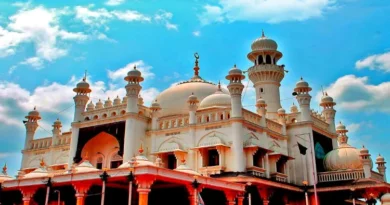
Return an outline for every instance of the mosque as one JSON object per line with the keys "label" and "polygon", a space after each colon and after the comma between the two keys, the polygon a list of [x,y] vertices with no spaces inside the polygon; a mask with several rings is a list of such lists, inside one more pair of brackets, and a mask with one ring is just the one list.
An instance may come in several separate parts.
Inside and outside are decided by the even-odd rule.
{"label": "mosque", "polygon": [[[90,99],[91,89],[85,77],[74,89],[74,118],[69,132],[62,132],[61,120],[53,122],[52,136],[36,139],[34,135],[41,119],[40,113],[35,108],[25,117],[26,136],[20,172],[14,177],[8,175],[6,165],[0,175],[1,190],[0,201],[3,205],[21,204],[26,205],[44,204],[85,205],[107,204],[150,205],[305,205],[377,204],[390,205],[390,186],[386,181],[385,158],[379,155],[373,160],[367,148],[355,148],[348,144],[347,128],[341,123],[335,123],[336,101],[325,92],[320,102],[321,112],[311,110],[311,86],[301,78],[291,90],[297,102],[287,111],[281,107],[279,89],[286,72],[285,66],[277,64],[283,55],[278,49],[277,43],[263,34],[255,40],[247,57],[253,65],[243,72],[235,64],[226,75],[227,89],[206,80],[200,76],[199,56],[195,54],[194,74],[192,78],[167,89],[159,94],[149,107],[144,104],[140,93],[143,80],[142,73],[134,66],[123,79],[127,82],[125,97],[93,103]],[[256,113],[242,107],[242,95],[245,87],[242,82],[247,77],[253,83],[256,93]]]}

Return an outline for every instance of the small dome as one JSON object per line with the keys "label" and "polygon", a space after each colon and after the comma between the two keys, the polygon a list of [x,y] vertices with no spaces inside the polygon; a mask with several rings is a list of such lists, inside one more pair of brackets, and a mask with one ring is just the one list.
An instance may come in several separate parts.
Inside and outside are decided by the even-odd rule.
{"label": "small dome", "polygon": [[369,154],[369,150],[366,148],[365,148],[364,144],[363,146],[360,150],[360,154],[363,155],[368,155]]}
{"label": "small dome", "polygon": [[199,173],[193,170],[186,165],[185,160],[182,160],[182,164],[178,166],[175,170],[181,172],[189,174],[193,176],[196,175],[200,175]]}
{"label": "small dome", "polygon": [[202,100],[199,107],[201,108],[218,107],[227,107],[231,106],[231,96],[228,94],[222,92],[220,84],[218,84],[218,87],[216,92],[215,93],[208,96]]}
{"label": "small dome", "polygon": [[140,71],[136,69],[136,65],[134,65],[134,69],[129,71],[127,74],[127,77],[141,77],[141,72]]}
{"label": "small dome", "polygon": [[376,157],[376,162],[381,162],[379,163],[384,162],[385,162],[384,157],[379,154],[377,158]]}
{"label": "small dome", "polygon": [[304,88],[309,87],[309,84],[305,81],[304,81],[302,77],[301,78],[296,84],[296,88]]}
{"label": "small dome", "polygon": [[95,109],[100,109],[104,108],[103,103],[104,102],[101,102],[100,98],[99,100],[96,104]]}
{"label": "small dome", "polygon": [[88,82],[87,84],[87,82],[83,80],[84,81],[79,82],[76,86],[76,88],[87,89],[89,89],[90,86]]}
{"label": "small dome", "polygon": [[322,103],[333,103],[333,98],[329,96],[328,95],[325,91],[325,95],[323,97],[322,95],[321,102]]}
{"label": "small dome", "polygon": [[89,172],[97,171],[100,169],[95,168],[88,160],[84,160],[84,161],[75,167],[75,171],[78,173],[82,173]]}
{"label": "small dome", "polygon": [[384,194],[381,198],[381,201],[382,205],[390,205],[390,193],[388,193]]}
{"label": "small dome", "polygon": [[61,121],[57,118],[57,119],[54,123],[53,125],[56,127],[62,127],[62,125]]}
{"label": "small dome", "polygon": [[267,104],[266,103],[264,99],[260,97],[256,102],[256,104],[261,105]]}
{"label": "small dome", "polygon": [[36,108],[35,106],[34,109],[27,114],[29,115],[25,118],[31,117],[41,119],[40,114]]}
{"label": "small dome", "polygon": [[123,105],[124,104],[127,104],[127,96],[124,96],[122,100]]}
{"label": "small dome", "polygon": [[238,68],[237,68],[235,64],[234,67],[229,70],[229,75],[242,75],[242,71]]}
{"label": "small dome", "polygon": [[140,94],[138,98],[138,103],[139,105],[143,105],[144,103],[143,99]]}
{"label": "small dome", "polygon": [[91,111],[95,109],[95,106],[92,101],[87,105],[87,111]]}
{"label": "small dome", "polygon": [[197,97],[193,94],[195,93],[192,93],[188,98],[189,103],[191,101],[198,101]]}
{"label": "small dome", "polygon": [[116,106],[117,106],[121,104],[121,100],[118,95],[114,100],[113,105]]}
{"label": "small dome", "polygon": [[160,108],[160,104],[157,102],[157,98],[151,105],[151,108]]}
{"label": "small dome", "polygon": [[297,113],[298,112],[298,108],[293,102],[293,104],[290,108],[290,112],[293,113]]}
{"label": "small dome", "polygon": [[90,86],[88,82],[86,82],[86,77],[85,75],[81,82],[80,82],[75,86],[77,87],[73,89],[74,92],[81,93],[90,93],[91,91]]}
{"label": "small dome", "polygon": [[327,171],[351,170],[358,169],[362,169],[363,165],[360,159],[360,154],[359,150],[345,143],[346,144],[341,144],[338,148],[333,150],[326,155],[324,159],[324,166]]}
{"label": "small dome", "polygon": [[252,51],[260,51],[269,50],[276,51],[278,47],[277,43],[273,40],[268,38],[264,35],[264,32],[262,32],[262,36],[254,41],[251,46]]}
{"label": "small dome", "polygon": [[339,124],[336,126],[336,130],[341,131],[342,130],[346,130],[345,124],[344,126],[340,121]]}
{"label": "small dome", "polygon": [[285,114],[286,113],[285,109],[281,108],[280,107],[277,111],[278,114]]}
{"label": "small dome", "polygon": [[108,98],[105,102],[104,107],[108,108],[106,107],[112,107],[112,101],[108,96]]}

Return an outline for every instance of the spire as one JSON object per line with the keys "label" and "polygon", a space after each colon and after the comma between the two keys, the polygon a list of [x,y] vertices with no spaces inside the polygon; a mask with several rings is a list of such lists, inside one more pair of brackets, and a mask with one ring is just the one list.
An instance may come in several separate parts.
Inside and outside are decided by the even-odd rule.
{"label": "spire", "polygon": [[195,60],[194,74],[194,78],[195,76],[199,76],[199,69],[200,69],[198,65],[198,61],[199,57],[198,53],[196,53],[194,54]]}
{"label": "spire", "polygon": [[142,155],[142,154],[144,150],[143,149],[142,142],[139,149],[140,150],[138,150],[140,155]]}
{"label": "spire", "polygon": [[265,36],[263,28],[262,31],[262,36],[264,39]]}
{"label": "spire", "polygon": [[135,63],[134,68],[135,71],[137,67]]}
{"label": "spire", "polygon": [[85,70],[85,74],[83,78],[83,81],[86,82],[87,72],[87,70]]}
{"label": "spire", "polygon": [[219,80],[218,84],[218,88],[217,91],[223,91],[221,89],[221,85]]}
{"label": "spire", "polygon": [[4,175],[7,175],[7,164],[5,163],[3,167],[2,172]]}

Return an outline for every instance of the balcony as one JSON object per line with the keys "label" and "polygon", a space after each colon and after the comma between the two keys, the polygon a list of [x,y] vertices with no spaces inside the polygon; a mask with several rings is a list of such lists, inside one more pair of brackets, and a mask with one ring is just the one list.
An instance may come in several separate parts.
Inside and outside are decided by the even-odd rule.
{"label": "balcony", "polygon": [[225,169],[225,167],[221,166],[217,165],[219,166],[211,166],[203,167],[199,168],[199,170],[200,174],[204,176],[208,176],[217,174],[221,174]]}
{"label": "balcony", "polygon": [[365,178],[363,170],[346,170],[344,171],[338,171],[326,172],[322,172],[318,173],[318,182],[329,182],[340,181],[355,180]]}
{"label": "balcony", "polygon": [[251,167],[247,167],[247,172],[253,175],[253,176],[262,177],[266,177],[266,170],[262,168],[253,166]]}
{"label": "balcony", "polygon": [[286,183],[288,182],[288,176],[285,174],[277,172],[272,173],[270,175],[271,179],[276,180],[274,181]]}

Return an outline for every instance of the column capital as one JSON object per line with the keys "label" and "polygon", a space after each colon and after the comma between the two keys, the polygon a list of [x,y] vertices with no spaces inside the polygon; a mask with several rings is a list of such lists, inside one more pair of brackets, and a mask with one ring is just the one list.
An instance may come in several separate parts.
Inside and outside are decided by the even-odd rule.
{"label": "column capital", "polygon": [[87,182],[76,182],[72,183],[72,184],[76,192],[76,197],[81,197],[85,195],[88,191],[92,184]]}
{"label": "column capital", "polygon": [[140,176],[136,177],[136,182],[138,186],[138,190],[149,190],[150,192],[151,185],[154,183],[155,179],[155,178],[148,176]]}

